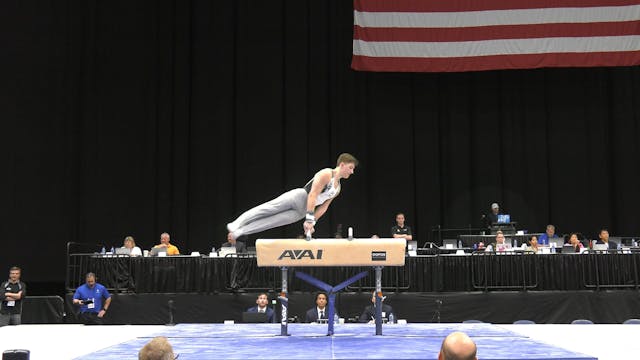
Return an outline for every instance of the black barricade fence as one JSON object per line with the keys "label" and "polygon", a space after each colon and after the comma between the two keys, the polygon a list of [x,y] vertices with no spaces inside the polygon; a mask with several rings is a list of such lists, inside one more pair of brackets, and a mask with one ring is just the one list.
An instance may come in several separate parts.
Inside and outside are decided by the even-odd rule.
{"label": "black barricade fence", "polygon": [[[532,254],[528,253],[447,255],[407,257],[405,266],[385,269],[383,273],[382,286],[385,291],[432,292],[523,290],[587,290],[594,289],[639,288],[640,253],[611,253],[570,254]],[[84,283],[84,274],[90,271],[96,273],[98,281],[113,292],[158,293],[208,293],[242,291],[277,291],[280,285],[280,270],[276,268],[258,268],[254,257],[234,257],[216,258],[183,256],[147,258],[119,257],[104,257],[93,255],[83,255],[75,258],[82,267],[78,269],[76,278],[68,279],[66,283],[78,285]],[[338,283],[352,275],[369,269],[360,267],[308,267],[300,270],[331,284]],[[295,268],[289,274],[289,291],[315,291],[312,287],[294,276]],[[348,287],[350,291],[368,291],[374,288],[374,276],[369,276]]]}
{"label": "black barricade fence", "polygon": [[24,298],[23,303],[21,320],[23,324],[55,324],[64,322],[64,306],[62,297],[58,296],[28,296]]}
{"label": "black barricade fence", "polygon": [[[470,319],[475,319],[490,323],[509,324],[520,319],[532,320],[539,324],[552,323],[569,323],[574,319],[586,318],[598,323],[621,323],[626,319],[639,317],[640,299],[636,291],[621,290],[603,291],[527,291],[459,292],[437,293],[385,292],[385,303],[392,306],[399,319],[405,319],[409,322],[437,322],[438,317],[441,322],[455,323]],[[105,317],[105,324],[165,324],[170,321],[168,300],[173,300],[174,308],[173,313],[175,323],[221,323],[226,320],[241,321],[242,313],[255,304],[258,292],[241,293],[195,294],[114,294],[111,306]],[[346,292],[336,295],[336,310],[347,322],[355,321],[370,302],[371,294],[367,292]],[[306,311],[315,306],[315,292],[291,292],[289,296],[289,316],[302,323]],[[67,323],[77,322],[71,302],[72,294],[68,294],[66,298]],[[273,306],[280,320],[280,302]],[[277,293],[269,292],[269,300],[277,299]],[[602,304],[615,304],[615,306],[602,306]]]}

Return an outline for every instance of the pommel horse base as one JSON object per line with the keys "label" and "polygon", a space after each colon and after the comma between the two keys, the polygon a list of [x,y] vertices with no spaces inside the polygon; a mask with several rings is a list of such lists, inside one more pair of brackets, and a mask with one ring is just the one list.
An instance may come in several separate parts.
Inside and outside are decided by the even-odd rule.
{"label": "pommel horse base", "polygon": [[[287,336],[288,318],[287,314],[288,302],[287,275],[288,267],[353,267],[370,266],[374,267],[376,274],[376,335],[382,335],[381,293],[381,275],[383,266],[404,266],[406,239],[385,238],[377,239],[341,239],[329,238],[327,239],[314,239],[310,241],[303,239],[260,239],[256,240],[257,263],[258,267],[280,267],[282,271],[282,291],[279,297],[282,305],[281,336]],[[328,292],[329,300],[328,335],[333,335],[334,302],[336,293],[352,283],[366,276],[367,272],[361,273],[336,286],[332,286],[301,272],[297,272],[296,276]]]}

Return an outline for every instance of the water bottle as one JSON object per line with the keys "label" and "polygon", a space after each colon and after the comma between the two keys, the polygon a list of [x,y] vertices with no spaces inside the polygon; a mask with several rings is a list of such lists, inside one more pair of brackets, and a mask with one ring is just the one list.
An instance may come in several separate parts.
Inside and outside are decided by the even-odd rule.
{"label": "water bottle", "polygon": [[394,324],[395,322],[395,315],[392,313],[390,313],[389,316],[388,321],[390,324]]}
{"label": "water bottle", "polygon": [[101,249],[101,253],[103,256],[106,252],[106,250],[104,246],[103,245]]}
{"label": "water bottle", "polygon": [[636,239],[632,239],[632,245],[633,247],[637,247],[638,245],[636,241],[634,240]]}
{"label": "water bottle", "polygon": [[339,322],[339,318],[338,314],[334,314],[334,324],[338,324]]}
{"label": "water bottle", "polygon": [[513,244],[513,248],[516,248],[518,245],[517,239],[514,239]]}
{"label": "water bottle", "polygon": [[458,247],[459,249],[462,248],[462,244],[461,240],[458,240]]}
{"label": "water bottle", "polygon": [[113,246],[111,248],[111,254],[115,254],[115,250]]}
{"label": "water bottle", "polygon": [[556,252],[556,248],[555,243],[551,243],[551,253],[555,254]]}

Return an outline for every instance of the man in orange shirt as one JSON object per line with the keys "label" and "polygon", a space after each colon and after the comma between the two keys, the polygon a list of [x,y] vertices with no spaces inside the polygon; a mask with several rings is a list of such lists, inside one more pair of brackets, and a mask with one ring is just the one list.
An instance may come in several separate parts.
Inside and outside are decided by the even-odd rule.
{"label": "man in orange shirt", "polygon": [[153,249],[155,249],[166,248],[166,252],[168,256],[175,255],[180,255],[179,249],[175,246],[171,244],[170,243],[170,235],[166,232],[161,234],[160,239],[160,244],[156,245]]}

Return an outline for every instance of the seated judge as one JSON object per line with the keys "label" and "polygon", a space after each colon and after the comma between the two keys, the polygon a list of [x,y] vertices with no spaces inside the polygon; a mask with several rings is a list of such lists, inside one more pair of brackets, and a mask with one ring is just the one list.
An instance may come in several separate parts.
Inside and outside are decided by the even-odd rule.
{"label": "seated judge", "polygon": [[[376,300],[376,293],[373,291],[371,300],[372,304],[367,306],[363,311],[359,318],[359,323],[368,323],[370,324],[375,322],[376,306],[375,308]],[[382,307],[382,318],[388,318],[392,312],[395,316],[395,314],[392,307],[388,305],[383,303],[385,297],[382,297],[381,301]]]}
{"label": "seated judge", "polygon": [[604,228],[600,230],[599,235],[599,239],[596,244],[606,244],[608,245],[608,249],[617,249],[618,244],[616,242],[612,241],[609,240],[609,234],[608,229]]}
{"label": "seated judge", "polygon": [[247,312],[251,312],[266,313],[267,315],[267,323],[275,323],[275,311],[267,306],[269,302],[267,293],[260,293],[256,301],[257,305],[247,309]]}
{"label": "seated judge", "polygon": [[572,246],[575,253],[579,253],[581,248],[583,248],[583,244],[580,241],[577,233],[572,233],[569,238],[568,244]]}
{"label": "seated judge", "polygon": [[527,252],[531,252],[538,253],[539,251],[538,239],[536,235],[531,236],[531,237],[527,246],[526,249]]}
{"label": "seated judge", "polygon": [[491,252],[492,251],[498,251],[504,248],[505,246],[505,239],[504,235],[502,231],[497,231],[496,236],[496,241],[488,246],[485,251]]}
{"label": "seated judge", "polygon": [[153,249],[164,248],[166,248],[166,252],[168,256],[175,255],[180,255],[179,249],[175,246],[171,244],[170,243],[170,235],[166,232],[161,234],[160,239],[160,244],[154,246]]}
{"label": "seated judge", "polygon": [[[316,293],[315,301],[316,307],[309,309],[306,313],[305,318],[305,322],[308,323],[318,322],[319,319],[328,319],[328,310],[327,303],[328,301],[327,294],[323,292]],[[337,316],[337,311],[335,313]]]}
{"label": "seated judge", "polygon": [[124,242],[122,248],[124,249],[128,249],[130,257],[131,256],[143,256],[142,252],[140,248],[136,246],[134,238],[131,236],[127,236],[124,240]]}
{"label": "seated judge", "polygon": [[227,242],[226,242],[221,246],[224,247],[235,247],[236,251],[236,253],[247,253],[247,249],[246,244],[248,238],[245,234],[240,236],[236,239],[230,234],[228,234],[227,238]]}
{"label": "seated judge", "polygon": [[553,238],[558,238],[558,236],[555,232],[555,226],[551,224],[548,224],[546,228],[545,233],[541,235],[539,239],[539,243],[542,245],[549,245],[549,240]]}

